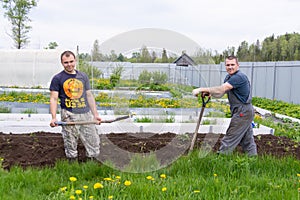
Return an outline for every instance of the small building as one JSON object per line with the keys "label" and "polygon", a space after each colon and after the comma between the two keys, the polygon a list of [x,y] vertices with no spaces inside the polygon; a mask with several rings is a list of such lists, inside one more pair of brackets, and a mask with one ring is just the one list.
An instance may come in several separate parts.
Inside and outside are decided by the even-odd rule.
{"label": "small building", "polygon": [[186,66],[184,67],[192,66],[196,65],[196,64],[191,57],[190,57],[185,53],[184,52],[181,56],[176,59],[173,63],[177,65],[175,66]]}

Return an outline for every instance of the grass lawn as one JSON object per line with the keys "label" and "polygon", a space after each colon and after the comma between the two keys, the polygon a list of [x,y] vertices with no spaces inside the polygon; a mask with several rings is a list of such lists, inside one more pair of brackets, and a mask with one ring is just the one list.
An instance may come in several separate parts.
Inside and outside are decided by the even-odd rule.
{"label": "grass lawn", "polygon": [[146,171],[143,173],[131,173],[119,171],[104,164],[100,164],[94,161],[90,161],[85,163],[69,163],[65,161],[60,161],[53,167],[40,169],[30,168],[24,170],[19,167],[13,167],[10,171],[0,170],[0,199],[2,200],[63,199],[164,199],[227,199],[235,200],[246,199],[257,199],[261,200],[266,199],[299,199],[300,191],[300,161],[292,158],[277,159],[269,156],[252,157],[248,157],[244,155],[236,154],[226,156],[203,152],[196,150],[189,155],[181,157],[169,166],[153,171]]}

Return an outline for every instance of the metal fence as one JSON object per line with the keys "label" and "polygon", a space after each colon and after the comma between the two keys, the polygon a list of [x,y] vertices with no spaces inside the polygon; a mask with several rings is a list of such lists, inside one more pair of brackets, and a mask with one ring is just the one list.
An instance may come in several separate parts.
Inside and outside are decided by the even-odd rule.
{"label": "metal fence", "polygon": [[[262,97],[280,100],[291,103],[300,104],[300,93],[297,89],[300,84],[300,78],[296,78],[300,76],[300,61],[289,61],[285,62],[240,62],[240,70],[246,74],[251,82],[252,92],[253,96]],[[103,72],[104,77],[108,78],[115,67],[122,67],[124,71],[121,78],[124,79],[138,79],[139,75],[142,71],[147,70],[148,72],[159,71],[168,75],[169,82],[194,86],[199,87],[216,86],[222,84],[227,73],[225,69],[224,63],[219,64],[191,66],[176,66],[175,64],[131,63],[117,63],[113,62],[109,63],[105,62],[91,62],[92,65],[98,67]]]}

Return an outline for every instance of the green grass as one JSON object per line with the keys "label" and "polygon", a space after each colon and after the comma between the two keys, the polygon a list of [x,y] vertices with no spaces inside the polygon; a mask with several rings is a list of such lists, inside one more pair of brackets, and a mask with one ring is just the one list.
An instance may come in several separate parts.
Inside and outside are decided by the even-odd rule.
{"label": "green grass", "polygon": [[[261,200],[268,199],[299,199],[300,177],[300,161],[287,157],[279,160],[269,156],[263,156],[254,158],[236,154],[228,156],[221,156],[196,150],[191,154],[187,156],[183,156],[169,166],[155,171],[144,173],[133,173],[123,172],[110,168],[105,165],[100,165],[96,162],[78,163],[70,164],[64,161],[58,162],[53,168],[35,169],[31,168],[24,170],[18,167],[14,167],[9,171],[0,170],[0,199],[4,200],[21,199],[41,199],[46,200],[55,199],[70,199],[70,195],[74,195],[75,199],[89,199],[89,195],[96,199],[135,199],[227,199],[235,200],[244,199],[257,199]],[[103,188],[97,189],[93,189],[96,183],[102,184]],[[71,182],[70,177],[76,177],[76,181]],[[125,180],[132,185],[125,186]],[[61,191],[65,187],[67,191]],[[79,195],[75,194],[76,189],[79,194]],[[84,186],[88,188],[83,189]]]}

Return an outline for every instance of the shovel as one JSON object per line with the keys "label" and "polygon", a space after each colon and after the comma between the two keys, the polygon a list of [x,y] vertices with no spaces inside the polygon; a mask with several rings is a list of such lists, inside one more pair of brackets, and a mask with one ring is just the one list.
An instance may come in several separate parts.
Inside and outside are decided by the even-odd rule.
{"label": "shovel", "polygon": [[[58,121],[54,123],[57,124],[59,126],[77,125],[84,125],[93,124],[97,124],[100,122],[98,121],[84,121],[68,122]],[[122,120],[129,118],[131,118],[133,114],[129,114],[129,115],[118,117],[114,119],[106,120],[102,120],[101,123],[110,123]]]}
{"label": "shovel", "polygon": [[[197,123],[195,131],[193,135],[193,136],[189,150],[190,153],[193,150],[196,140],[199,128],[201,121],[204,111],[205,108],[207,103],[209,102],[210,98],[209,94],[207,93],[201,93],[202,103],[202,107]],[[207,101],[206,99],[207,96]]]}

